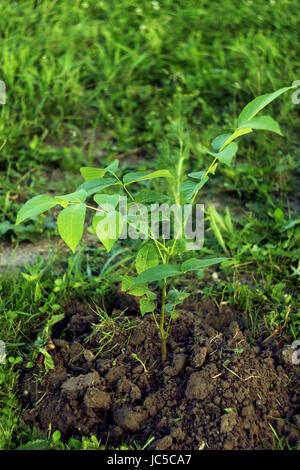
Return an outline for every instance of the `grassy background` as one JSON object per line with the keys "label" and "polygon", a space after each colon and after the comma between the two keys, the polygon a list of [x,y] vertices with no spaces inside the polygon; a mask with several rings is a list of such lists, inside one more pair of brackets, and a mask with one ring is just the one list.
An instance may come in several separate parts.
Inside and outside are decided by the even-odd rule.
{"label": "grassy background", "polygon": [[[7,104],[0,107],[0,237],[0,243],[14,247],[24,240],[33,241],[43,236],[55,240],[55,225],[52,217],[41,217],[17,229],[13,227],[17,210],[27,199],[42,192],[68,193],[81,182],[78,170],[82,165],[98,165],[118,157],[128,166],[150,168],[168,163],[177,152],[176,135],[182,131],[189,159],[187,170],[200,170],[208,161],[202,150],[217,135],[233,128],[236,117],[244,105],[256,96],[289,85],[300,77],[299,33],[300,14],[297,0],[155,1],[138,0],[81,1],[69,0],[7,2],[0,0],[0,43],[1,47],[0,76],[7,86]],[[281,334],[289,341],[298,337],[300,320],[299,278],[300,272],[300,225],[299,150],[300,106],[292,103],[291,94],[285,94],[271,105],[268,113],[278,120],[285,137],[261,132],[243,139],[236,162],[231,169],[222,167],[200,202],[219,201],[218,212],[224,217],[226,204],[232,212],[233,227],[222,230],[222,240],[211,230],[209,213],[204,254],[224,254],[224,248],[235,258],[236,268],[222,273],[215,281],[193,279],[190,287],[214,298],[216,302],[227,301],[244,312],[254,339]],[[53,313],[62,311],[67,298],[79,296],[86,298],[107,294],[112,278],[116,283],[123,270],[130,270],[133,260],[130,248],[120,260],[117,246],[103,268],[103,250],[93,246],[82,247],[75,257],[55,255],[48,262],[40,260],[36,266],[0,276],[0,338],[7,342],[9,361],[0,367],[0,448],[13,448],[32,439],[31,431],[25,430],[19,420],[20,406],[16,398],[16,362],[24,360],[40,328]]]}

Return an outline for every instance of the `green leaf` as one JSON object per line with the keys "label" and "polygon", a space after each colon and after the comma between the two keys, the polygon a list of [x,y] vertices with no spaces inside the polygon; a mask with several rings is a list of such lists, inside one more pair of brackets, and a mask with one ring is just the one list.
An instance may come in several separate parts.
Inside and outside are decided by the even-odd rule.
{"label": "green leaf", "polygon": [[127,276],[126,275],[122,277],[122,283],[121,290],[130,294],[130,295],[139,296],[145,295],[148,291],[148,287],[147,284],[139,286],[140,287],[134,287],[134,285],[135,277]]}
{"label": "green leaf", "polygon": [[87,193],[83,188],[72,193],[66,195],[60,196],[56,196],[55,198],[58,202],[63,201],[68,202],[81,203],[85,202],[85,201],[87,197]]}
{"label": "green leaf", "polygon": [[149,290],[148,290],[146,294],[147,294],[147,298],[150,300],[155,300],[157,297],[157,295],[153,292]]}
{"label": "green leaf", "polygon": [[133,285],[135,280],[136,279],[130,276],[124,275],[123,277],[122,275],[122,280],[121,289],[124,293],[125,292],[130,289]]}
{"label": "green leaf", "polygon": [[172,250],[173,249],[173,255],[180,255],[186,251],[186,240],[182,239],[177,239],[177,240],[175,244],[175,248],[173,248],[174,244],[175,240],[173,239],[171,239],[166,242],[166,247]]}
{"label": "green leaf", "polygon": [[211,143],[211,147],[212,147],[214,151],[218,152],[224,145],[226,141],[230,138],[232,134],[230,133],[226,133],[228,134],[224,134],[220,135],[213,139],[213,140]]}
{"label": "green leaf", "polygon": [[95,233],[96,233],[96,229],[99,222],[105,218],[106,214],[104,211],[102,214],[98,212],[98,213],[93,216],[92,222],[92,226]]}
{"label": "green leaf", "polygon": [[162,177],[167,178],[171,178],[172,176],[168,170],[162,169],[150,173],[140,172],[129,173],[123,177],[123,182],[126,186],[127,185],[132,183],[135,182],[152,179]]}
{"label": "green leaf", "polygon": [[117,206],[119,202],[120,197],[118,194],[112,195],[100,194],[96,194],[94,197],[95,202],[101,207],[103,207],[106,211],[107,209],[106,205],[107,206],[110,206],[114,208],[114,210]]}
{"label": "green leaf", "polygon": [[90,167],[81,167],[80,170],[82,176],[86,182],[88,182],[95,179],[101,178],[105,175],[106,171],[106,169],[101,169]]}
{"label": "green leaf", "polygon": [[209,179],[209,177],[207,176],[205,177],[197,184],[195,190],[196,188],[195,192],[198,192],[206,183]]}
{"label": "green leaf", "polygon": [[61,211],[57,219],[57,225],[60,236],[69,247],[74,254],[78,244],[82,237],[85,217],[86,209],[85,204],[73,204],[75,205],[70,205]]}
{"label": "green leaf", "polygon": [[246,105],[240,114],[238,118],[238,126],[240,127],[251,119],[260,111],[266,106],[282,94],[291,89],[293,87],[284,87],[272,93],[268,93],[257,97]]}
{"label": "green leaf", "polygon": [[113,178],[98,178],[84,183],[78,187],[78,190],[83,189],[87,192],[87,196],[90,196],[96,193],[101,191],[106,188],[113,185],[120,184]]}
{"label": "green leaf", "polygon": [[48,449],[52,449],[49,441],[45,439],[46,440],[41,439],[37,439],[37,440],[27,442],[27,443],[19,445],[16,449],[17,450],[35,450]]}
{"label": "green leaf", "polygon": [[107,171],[112,174],[115,174],[117,171],[119,166],[119,162],[118,160],[114,160],[113,162],[106,167],[106,171]]}
{"label": "green leaf", "polygon": [[84,167],[80,168],[80,173],[81,171],[82,176],[85,180],[87,182],[97,179],[103,178],[107,172],[111,173],[112,174],[116,173],[116,172],[118,168],[119,162],[120,161],[116,160],[106,167],[106,168],[102,169],[90,167]]}
{"label": "green leaf", "polygon": [[284,225],[280,231],[281,232],[283,232],[293,227],[298,224],[300,224],[300,218],[295,219],[291,220]]}
{"label": "green leaf", "polygon": [[204,268],[224,261],[228,259],[226,258],[216,258],[200,260],[196,258],[192,258],[182,263],[181,267],[181,271],[185,273],[191,271],[200,269],[204,269]]}
{"label": "green leaf", "polygon": [[237,152],[238,146],[235,142],[231,142],[230,144],[226,146],[223,150],[217,153],[213,153],[213,154],[220,162],[225,164],[229,167],[231,163],[233,158]]}
{"label": "green leaf", "polygon": [[[0,223],[0,235],[2,235],[6,233],[7,231],[12,230],[15,228],[16,228],[14,224],[12,224],[7,221]],[[20,228],[22,229],[22,227],[17,227]]]}
{"label": "green leaf", "polygon": [[154,302],[145,298],[141,298],[140,301],[140,308],[141,314],[142,316],[147,313],[150,313],[154,311],[156,306]]}
{"label": "green leaf", "polygon": [[193,197],[196,192],[197,192],[205,185],[209,178],[207,175],[206,177],[202,179],[199,183],[192,181],[186,181],[180,185],[180,190],[181,193],[187,201],[191,201]]}
{"label": "green leaf", "polygon": [[54,370],[55,368],[55,366],[52,358],[49,352],[44,348],[40,348],[39,351],[44,357],[44,363],[46,370]]}
{"label": "green leaf", "polygon": [[143,204],[151,202],[163,202],[168,200],[167,196],[162,194],[158,194],[157,191],[150,190],[146,189],[139,191],[135,196],[135,201],[138,203],[143,203]]}
{"label": "green leaf", "polygon": [[40,289],[40,284],[38,281],[35,286],[35,291],[34,298],[35,302],[36,302],[41,299],[42,295],[41,288]]}
{"label": "green leaf", "polygon": [[276,208],[273,214],[274,218],[278,223],[282,224],[285,219],[284,213],[281,208],[277,207],[279,208]]}
{"label": "green leaf", "polygon": [[47,331],[50,332],[50,330],[53,326],[59,322],[64,319],[65,315],[64,313],[61,314],[52,315],[48,321],[47,320],[46,327]]}
{"label": "green leaf", "polygon": [[121,213],[117,211],[111,211],[102,218],[98,223],[96,227],[96,233],[98,237],[105,247],[109,253],[112,247],[118,239],[121,234],[124,224],[124,219]]}
{"label": "green leaf", "polygon": [[197,182],[193,181],[187,180],[180,185],[180,192],[188,202],[193,196],[196,190],[195,189],[198,184]]}
{"label": "green leaf", "polygon": [[253,129],[261,130],[265,130],[274,132],[280,135],[282,135],[282,133],[278,123],[271,117],[269,116],[259,116],[261,117],[257,117],[253,118],[246,123],[241,125],[239,128],[241,129],[245,127],[245,126],[250,127]]}
{"label": "green leaf", "polygon": [[174,306],[183,302],[186,298],[190,296],[190,294],[183,290],[171,289],[168,293],[167,297],[169,304],[170,304]]}
{"label": "green leaf", "polygon": [[181,266],[173,265],[162,265],[162,264],[148,269],[141,273],[136,279],[134,284],[137,285],[162,280],[162,279],[182,274],[180,267]]}
{"label": "green leaf", "polygon": [[147,243],[140,249],[136,257],[136,269],[138,273],[139,274],[143,272],[147,269],[157,266],[159,263],[157,252],[155,248],[152,243]]}
{"label": "green leaf", "polygon": [[58,443],[60,441],[61,435],[60,431],[58,430],[57,430],[53,433],[52,437],[52,441],[56,443]]}
{"label": "green leaf", "polygon": [[16,225],[18,225],[25,220],[36,216],[52,208],[58,204],[56,200],[52,197],[47,195],[41,195],[33,197],[29,200],[22,206],[18,212],[16,220]]}
{"label": "green leaf", "polygon": [[262,116],[262,118],[253,119],[257,113],[279,96],[286,91],[293,87],[284,87],[272,93],[262,95],[256,98],[246,105],[240,114],[238,120],[238,128],[231,134],[223,134],[215,138],[211,143],[211,145],[214,151],[221,151],[234,140],[242,135],[252,132],[252,129],[256,129],[269,130],[278,133],[282,135],[278,124],[271,118],[267,116]]}
{"label": "green leaf", "polygon": [[38,273],[37,273],[30,275],[31,274],[21,272],[22,276],[29,282],[31,282],[35,281],[39,278],[40,274]]}
{"label": "green leaf", "polygon": [[148,286],[146,285],[141,285],[143,286],[136,287],[127,291],[128,294],[139,297],[143,296],[143,295],[147,294],[148,290]]}
{"label": "green leaf", "polygon": [[195,179],[200,180],[202,179],[206,172],[206,170],[202,170],[204,171],[197,172],[193,172],[188,174],[188,176]]}

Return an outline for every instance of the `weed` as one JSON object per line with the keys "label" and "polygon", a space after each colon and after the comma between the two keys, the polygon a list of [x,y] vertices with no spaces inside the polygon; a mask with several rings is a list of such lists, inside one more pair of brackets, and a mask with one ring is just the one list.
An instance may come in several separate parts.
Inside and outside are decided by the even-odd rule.
{"label": "weed", "polygon": [[150,375],[149,374],[148,368],[147,370],[145,363],[136,355],[138,354],[132,353],[132,357],[141,364],[143,368],[146,375]]}
{"label": "weed", "polygon": [[87,337],[85,341],[88,342],[94,339],[96,340],[97,346],[95,349],[96,357],[100,354],[106,353],[112,350],[120,344],[114,341],[116,336],[120,342],[122,334],[136,328],[137,324],[126,316],[124,311],[121,312],[115,311],[110,316],[106,310],[95,305],[95,310],[91,309],[97,314],[98,322],[92,325],[92,333]]}
{"label": "weed", "polygon": [[[277,433],[273,426],[269,423],[269,425],[273,434],[273,450],[293,450],[293,449],[290,445],[288,440],[286,437],[282,437],[280,438]],[[297,449],[294,450],[299,450],[299,442],[297,445]]]}

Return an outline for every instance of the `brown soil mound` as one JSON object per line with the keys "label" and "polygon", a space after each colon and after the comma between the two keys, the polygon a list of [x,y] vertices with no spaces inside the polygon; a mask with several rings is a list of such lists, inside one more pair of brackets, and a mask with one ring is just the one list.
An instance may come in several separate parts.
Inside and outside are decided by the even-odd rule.
{"label": "brown soil mound", "polygon": [[[63,322],[56,334],[66,339],[53,339],[55,348],[50,351],[56,368],[43,376],[38,365],[33,369],[23,369],[20,378],[20,396],[27,408],[23,415],[25,422],[43,431],[60,429],[64,439],[94,434],[104,442],[109,435],[108,446],[118,446],[129,438],[143,444],[153,435],[152,449],[160,450],[225,449],[256,449],[273,448],[275,438],[271,425],[280,439],[287,439],[290,446],[296,446],[299,441],[300,412],[298,368],[293,365],[275,342],[251,346],[237,321],[232,320],[234,313],[227,307],[218,317],[218,329],[208,316],[203,321],[203,313],[208,310],[207,302],[194,305],[194,311],[184,311],[180,317],[174,321],[168,343],[168,362],[162,365],[159,336],[151,315],[139,320],[135,317],[129,319],[139,324],[135,329],[129,329],[127,321],[107,323],[106,338],[110,338],[106,345],[103,341],[103,334],[97,333],[91,337],[91,321],[98,321],[91,313],[81,308],[68,317],[68,322]],[[136,354],[145,364],[147,371],[131,354]],[[104,344],[103,350],[98,355],[96,348]]]}

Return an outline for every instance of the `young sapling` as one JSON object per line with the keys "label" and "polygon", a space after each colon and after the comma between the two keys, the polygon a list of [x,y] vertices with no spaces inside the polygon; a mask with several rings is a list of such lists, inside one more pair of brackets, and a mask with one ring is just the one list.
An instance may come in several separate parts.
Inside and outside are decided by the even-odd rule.
{"label": "young sapling", "polygon": [[[191,257],[180,263],[174,262],[174,258],[184,255],[191,240],[185,234],[186,222],[192,215],[192,208],[199,192],[215,172],[219,163],[230,166],[238,148],[237,139],[256,130],[267,130],[282,135],[278,123],[270,116],[257,114],[270,103],[292,87],[284,87],[274,92],[259,96],[245,106],[237,120],[237,125],[233,132],[219,135],[211,143],[211,149],[205,149],[213,158],[208,168],[184,176],[184,157],[182,153],[174,170],[160,169],[150,172],[130,172],[123,175],[117,159],[104,168],[83,167],[80,171],[85,181],[73,193],[54,197],[45,194],[33,197],[22,206],[17,214],[16,225],[21,223],[57,206],[62,207],[57,219],[57,226],[60,236],[74,253],[82,237],[87,209],[94,211],[92,229],[109,253],[118,239],[125,239],[128,234],[133,238],[142,240],[142,245],[136,253],[135,264],[137,276],[123,276],[122,290],[139,298],[141,315],[150,313],[159,332],[161,343],[161,355],[163,363],[167,356],[167,342],[172,321],[179,315],[177,308],[189,294],[186,291],[168,287],[169,278],[182,276],[191,271],[202,270],[209,266],[223,262],[226,258],[201,259],[197,256]],[[148,221],[149,206],[143,206],[145,201],[159,202],[161,196],[157,192],[143,189],[140,193],[132,190],[137,185],[144,185],[157,177],[167,180],[167,188],[171,188],[172,198],[168,201],[173,203],[173,207],[178,208],[171,223],[172,229],[168,238],[165,232],[159,234]],[[161,291],[160,302],[158,302],[156,293],[149,289],[149,285],[160,286]],[[187,220],[180,218],[185,204],[189,207]],[[158,221],[159,227],[165,223],[164,214],[160,214]],[[91,197],[96,205],[87,202]],[[109,187],[110,195],[106,191]]]}

